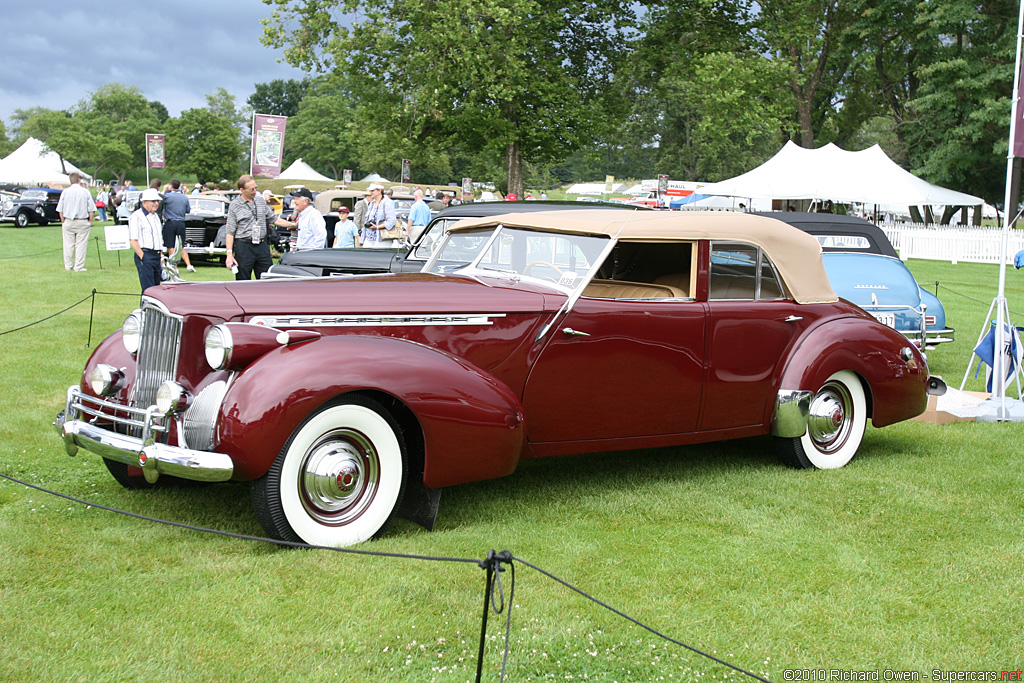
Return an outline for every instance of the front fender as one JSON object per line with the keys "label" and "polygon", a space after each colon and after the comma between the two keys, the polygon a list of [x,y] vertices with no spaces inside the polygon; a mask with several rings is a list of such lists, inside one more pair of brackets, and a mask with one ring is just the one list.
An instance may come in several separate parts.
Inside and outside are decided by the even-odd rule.
{"label": "front fender", "polygon": [[504,476],[514,471],[526,441],[522,404],[509,388],[490,375],[460,359],[415,342],[391,337],[349,335],[327,337],[270,351],[239,373],[231,383],[220,409],[217,432],[218,449],[233,457],[236,479],[255,479],[265,474],[293,431],[322,404],[344,393],[363,391],[383,391],[405,404],[417,418],[424,439],[424,485],[433,488]]}
{"label": "front fender", "polygon": [[[924,412],[927,402],[928,368],[919,350],[901,334],[873,320],[857,317],[850,317],[830,321],[808,331],[795,348],[783,372],[779,386],[780,392],[817,391],[829,376],[841,370],[850,370],[857,373],[864,382],[871,406],[871,417],[874,426],[881,427],[914,417]],[[903,359],[904,349],[910,349],[910,360]]]}

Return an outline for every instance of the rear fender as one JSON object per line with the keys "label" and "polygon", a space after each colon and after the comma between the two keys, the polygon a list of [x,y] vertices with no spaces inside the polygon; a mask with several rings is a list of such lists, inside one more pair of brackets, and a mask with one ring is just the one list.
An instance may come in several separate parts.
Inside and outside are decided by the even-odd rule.
{"label": "rear fender", "polygon": [[[808,331],[795,348],[783,372],[779,386],[779,396],[796,392],[816,392],[831,375],[842,370],[850,370],[858,374],[865,386],[873,426],[881,427],[919,415],[925,410],[927,403],[928,367],[918,349],[901,334],[873,320],[850,317],[830,321]],[[902,356],[909,353],[909,361]]]}
{"label": "rear fender", "polygon": [[514,471],[525,443],[524,414],[519,400],[508,387],[480,369],[460,359],[415,342],[397,338],[349,335],[328,337],[269,351],[236,375],[229,386],[219,414],[216,438],[218,450],[232,456],[237,480],[263,477],[296,427],[327,401],[350,392],[384,392],[405,405],[415,415],[424,445],[424,485],[433,488],[504,476]]}

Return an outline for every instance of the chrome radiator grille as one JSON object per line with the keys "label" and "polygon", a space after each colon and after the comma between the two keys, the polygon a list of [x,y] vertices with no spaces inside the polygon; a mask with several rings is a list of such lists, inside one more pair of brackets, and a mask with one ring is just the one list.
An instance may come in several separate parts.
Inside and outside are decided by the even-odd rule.
{"label": "chrome radiator grille", "polygon": [[164,381],[175,379],[179,353],[182,328],[182,319],[156,307],[151,302],[146,302],[142,310],[142,324],[140,344],[137,356],[137,377],[132,396],[131,403],[134,407],[145,408],[154,404],[158,388]]}

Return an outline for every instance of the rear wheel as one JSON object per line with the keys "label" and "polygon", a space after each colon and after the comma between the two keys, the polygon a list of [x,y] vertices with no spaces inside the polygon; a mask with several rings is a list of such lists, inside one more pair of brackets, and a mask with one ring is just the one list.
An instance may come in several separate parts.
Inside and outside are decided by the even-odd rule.
{"label": "rear wheel", "polygon": [[830,376],[811,400],[807,430],[803,436],[794,438],[777,438],[776,443],[781,457],[788,465],[799,468],[835,469],[846,465],[855,455],[861,443],[866,427],[867,413],[865,392],[859,377],[852,371],[844,370]]}
{"label": "rear wheel", "polygon": [[333,547],[346,547],[380,535],[392,520],[404,494],[406,467],[406,448],[400,427],[384,407],[376,401],[362,396],[351,396],[321,408],[296,429],[265,476],[251,483],[251,495],[255,514],[268,534],[283,540]]}
{"label": "rear wheel", "polygon": [[15,218],[15,225],[19,228],[24,228],[28,227],[29,223],[29,217],[26,212],[22,211],[17,214]]}

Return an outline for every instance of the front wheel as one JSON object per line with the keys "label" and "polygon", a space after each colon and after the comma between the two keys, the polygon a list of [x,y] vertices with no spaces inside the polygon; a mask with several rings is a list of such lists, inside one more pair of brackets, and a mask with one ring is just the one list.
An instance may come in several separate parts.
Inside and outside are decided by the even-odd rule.
{"label": "front wheel", "polygon": [[776,443],[781,457],[788,465],[798,468],[834,469],[846,465],[855,455],[861,443],[866,428],[867,410],[864,388],[858,376],[853,371],[845,370],[831,375],[811,400],[807,430],[803,436],[794,438],[777,438]]}
{"label": "front wheel", "polygon": [[381,535],[393,518],[404,494],[406,467],[406,448],[402,432],[396,421],[379,402],[362,396],[352,396],[325,406],[309,417],[292,434],[266,475],[252,483],[251,496],[255,514],[266,531],[276,539],[341,548]]}
{"label": "front wheel", "polygon": [[29,215],[25,212],[21,212],[16,215],[15,220],[15,225],[19,228],[24,228],[28,227],[29,223]]}

